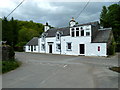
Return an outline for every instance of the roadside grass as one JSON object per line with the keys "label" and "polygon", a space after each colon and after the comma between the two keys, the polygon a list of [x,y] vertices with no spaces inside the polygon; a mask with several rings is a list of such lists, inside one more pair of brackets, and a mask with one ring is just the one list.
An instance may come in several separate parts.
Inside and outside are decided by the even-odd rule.
{"label": "roadside grass", "polygon": [[115,71],[119,73],[120,73],[120,67],[110,67],[109,69],[113,71]]}
{"label": "roadside grass", "polygon": [[0,61],[0,68],[1,72],[0,73],[2,73],[3,74],[8,72],[17,68],[21,65],[21,62],[20,62],[16,60],[8,60],[6,61]]}

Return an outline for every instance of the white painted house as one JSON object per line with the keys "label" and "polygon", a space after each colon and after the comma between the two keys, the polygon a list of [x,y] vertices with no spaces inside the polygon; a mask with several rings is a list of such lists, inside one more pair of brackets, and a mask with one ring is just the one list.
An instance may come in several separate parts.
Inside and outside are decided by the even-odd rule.
{"label": "white painted house", "polygon": [[[51,30],[47,22],[44,29],[44,31],[39,39],[38,37],[38,45],[36,45],[36,51],[32,50],[31,46],[29,42],[27,43],[25,51],[27,52],[31,52],[48,53],[56,54],[71,55],[76,55],[93,56],[107,56],[107,51],[110,43],[113,36],[112,33],[111,28],[100,28],[99,22],[94,22],[83,24],[77,25],[73,17],[69,23],[69,27],[61,28],[52,28]],[[33,39],[30,41],[32,41]]]}

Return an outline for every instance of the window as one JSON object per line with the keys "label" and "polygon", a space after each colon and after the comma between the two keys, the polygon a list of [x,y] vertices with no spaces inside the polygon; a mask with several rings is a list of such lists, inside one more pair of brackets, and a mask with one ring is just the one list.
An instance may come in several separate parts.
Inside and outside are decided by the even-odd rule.
{"label": "window", "polygon": [[42,35],[42,41],[45,41],[45,37],[46,36]]}
{"label": "window", "polygon": [[28,46],[28,50],[30,50],[30,46]]}
{"label": "window", "polygon": [[76,36],[79,36],[79,31],[80,30],[76,31]]}
{"label": "window", "polygon": [[90,32],[86,32],[86,36],[90,36]]}
{"label": "window", "polygon": [[34,51],[36,51],[36,46],[34,46]]}
{"label": "window", "polygon": [[98,51],[100,51],[100,46],[98,46]]}
{"label": "window", "polygon": [[45,51],[45,44],[42,44],[41,46],[41,50],[44,51]]}
{"label": "window", "polygon": [[76,28],[76,30],[79,30],[79,28]]}
{"label": "window", "polygon": [[72,28],[71,31],[71,36],[74,37],[74,28]]}
{"label": "window", "polygon": [[81,30],[81,36],[84,36],[84,30]]}
{"label": "window", "polygon": [[61,45],[60,44],[56,44],[56,51],[60,51],[61,47]]}
{"label": "window", "polygon": [[67,50],[71,50],[72,48],[71,47],[71,43],[67,43]]}
{"label": "window", "polygon": [[60,34],[57,34],[56,36],[56,40],[60,40]]}

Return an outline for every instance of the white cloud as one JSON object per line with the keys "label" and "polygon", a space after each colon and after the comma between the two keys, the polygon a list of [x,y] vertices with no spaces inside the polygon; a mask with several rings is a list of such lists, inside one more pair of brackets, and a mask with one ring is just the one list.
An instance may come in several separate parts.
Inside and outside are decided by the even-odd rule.
{"label": "white cloud", "polygon": [[[69,21],[73,16],[76,17],[83,8],[85,6],[86,2],[82,3],[83,2],[46,2],[42,0],[25,0],[22,5],[15,10],[8,18],[14,17],[15,19],[24,20],[32,20],[36,22],[45,24],[45,22],[49,22],[51,25],[60,27],[67,26],[68,26]],[[90,2],[86,9],[83,11],[81,15],[77,21],[80,23],[90,22],[92,21],[99,20],[100,11],[101,11],[103,5],[109,5],[112,3],[92,3]],[[0,9],[2,9],[2,11],[0,11],[0,13],[2,13],[2,15],[0,15],[0,17],[7,16],[19,3],[23,0],[0,0]]]}

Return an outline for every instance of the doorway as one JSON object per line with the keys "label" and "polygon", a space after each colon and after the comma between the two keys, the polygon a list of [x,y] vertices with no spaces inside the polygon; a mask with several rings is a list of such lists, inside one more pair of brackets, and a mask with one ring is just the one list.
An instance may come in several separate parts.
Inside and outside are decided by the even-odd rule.
{"label": "doorway", "polygon": [[31,45],[31,52],[33,52],[33,45]]}
{"label": "doorway", "polygon": [[80,44],[80,54],[85,54],[85,45],[84,44]]}
{"label": "doorway", "polygon": [[49,53],[52,53],[52,45],[49,45]]}

